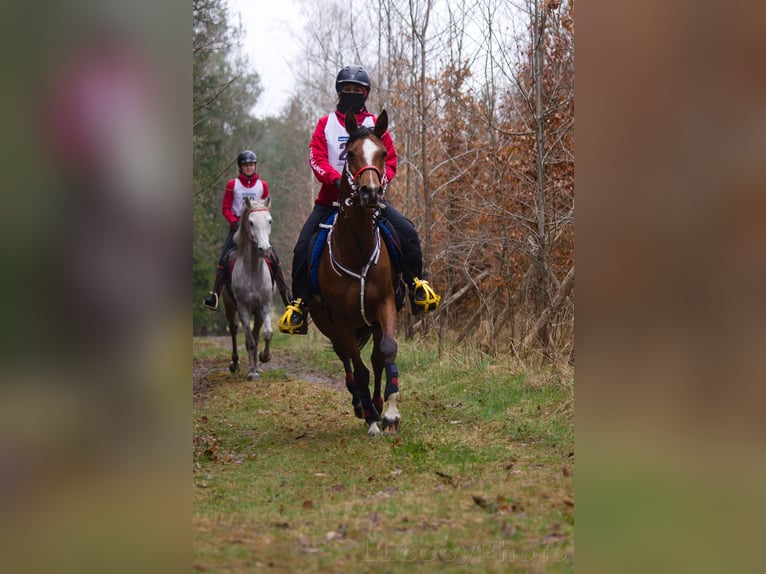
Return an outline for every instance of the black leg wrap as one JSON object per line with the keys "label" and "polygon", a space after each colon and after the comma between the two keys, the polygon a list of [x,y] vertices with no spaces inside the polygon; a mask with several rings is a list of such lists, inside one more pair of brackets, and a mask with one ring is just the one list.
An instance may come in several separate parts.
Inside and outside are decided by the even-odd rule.
{"label": "black leg wrap", "polygon": [[386,375],[386,387],[384,395],[386,401],[390,395],[399,392],[398,383],[398,369],[395,363],[389,363],[385,365]]}

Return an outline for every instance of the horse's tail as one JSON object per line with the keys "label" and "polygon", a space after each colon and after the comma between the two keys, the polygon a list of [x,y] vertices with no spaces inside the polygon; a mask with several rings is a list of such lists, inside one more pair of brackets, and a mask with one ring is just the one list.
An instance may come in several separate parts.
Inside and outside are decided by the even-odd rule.
{"label": "horse's tail", "polygon": [[362,350],[369,341],[371,337],[372,333],[372,327],[368,326],[364,326],[357,329],[355,335],[356,341],[359,349]]}

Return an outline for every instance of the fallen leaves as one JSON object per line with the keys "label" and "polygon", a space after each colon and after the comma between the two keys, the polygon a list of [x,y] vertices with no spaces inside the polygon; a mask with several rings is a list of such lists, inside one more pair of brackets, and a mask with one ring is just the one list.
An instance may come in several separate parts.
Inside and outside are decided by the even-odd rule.
{"label": "fallen leaves", "polygon": [[513,500],[507,500],[504,496],[499,495],[493,500],[489,500],[482,496],[477,495],[473,495],[473,500],[475,504],[484,510],[491,513],[497,512],[502,514],[512,512],[520,512],[524,510],[524,506],[520,502]]}

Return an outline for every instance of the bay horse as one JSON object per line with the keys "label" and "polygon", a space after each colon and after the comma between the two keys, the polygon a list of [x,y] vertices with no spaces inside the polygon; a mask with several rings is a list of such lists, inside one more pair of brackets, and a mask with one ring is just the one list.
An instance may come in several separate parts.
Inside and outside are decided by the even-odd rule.
{"label": "bay horse", "polygon": [[[272,312],[273,282],[265,257],[271,250],[270,237],[272,218],[270,212],[271,197],[265,199],[252,201],[246,197],[244,210],[240,219],[240,226],[233,238],[237,246],[236,259],[232,267],[230,287],[223,289],[223,299],[232,342],[232,355],[229,369],[233,373],[238,370],[237,334],[238,330],[238,318],[244,330],[246,347],[251,365],[246,379],[252,380],[258,377],[257,359],[264,363],[271,359],[270,346],[273,332],[272,325]],[[261,327],[264,331],[264,348],[259,355],[257,350]],[[253,321],[252,329],[250,328],[251,316]]]}
{"label": "bay horse", "polygon": [[[383,110],[373,128],[360,127],[353,113],[346,113],[345,128],[349,135],[339,193],[339,212],[329,233],[318,267],[320,296],[309,298],[308,309],[314,322],[320,331],[330,339],[335,352],[343,364],[346,375],[346,386],[351,394],[355,415],[366,420],[369,435],[399,431],[400,416],[397,406],[399,396],[396,341],[394,335],[397,311],[394,288],[397,273],[392,264],[385,242],[381,240],[377,220],[385,205],[381,202],[385,190],[383,185],[386,149],[381,140],[388,127],[387,111]],[[370,372],[361,358],[361,347],[371,335],[373,339],[372,362],[375,383],[374,396],[369,393]],[[383,369],[386,373],[385,396],[381,398],[380,390]],[[388,408],[381,418],[385,400]]]}

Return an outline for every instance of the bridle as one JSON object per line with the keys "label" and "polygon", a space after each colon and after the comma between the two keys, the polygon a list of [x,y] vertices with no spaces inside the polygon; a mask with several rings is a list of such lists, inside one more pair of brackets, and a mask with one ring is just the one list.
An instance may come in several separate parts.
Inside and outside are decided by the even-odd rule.
{"label": "bridle", "polygon": [[360,185],[359,184],[359,180],[365,171],[374,171],[378,176],[379,180],[381,183],[381,195],[385,194],[387,184],[381,171],[377,166],[371,165],[364,165],[352,176],[351,172],[348,170],[347,166],[344,168],[344,172],[351,191],[343,202],[345,206],[351,206],[358,203]]}
{"label": "bridle", "polygon": [[[260,207],[258,208],[252,208],[247,211],[245,215],[243,212],[243,216],[246,215],[249,217],[250,213],[259,212],[270,212],[270,209],[266,207]],[[251,235],[251,243],[254,243],[256,248],[256,257],[260,256],[265,257],[266,249],[262,253],[257,242],[252,242],[253,237]],[[250,236],[250,233],[248,229],[248,236]],[[244,217],[241,219],[244,221]]]}

